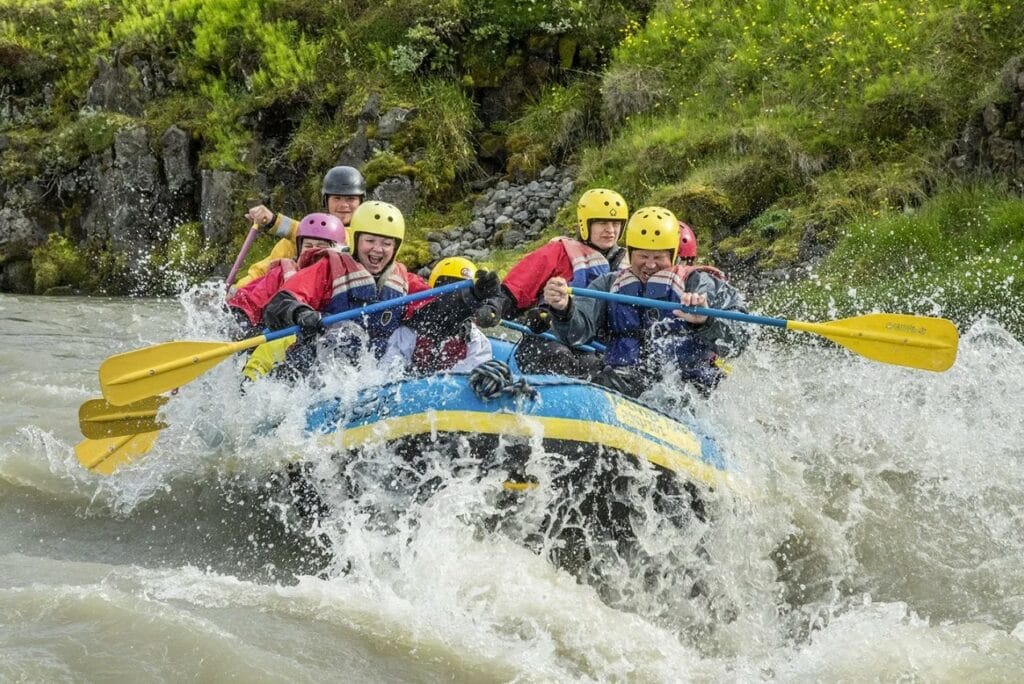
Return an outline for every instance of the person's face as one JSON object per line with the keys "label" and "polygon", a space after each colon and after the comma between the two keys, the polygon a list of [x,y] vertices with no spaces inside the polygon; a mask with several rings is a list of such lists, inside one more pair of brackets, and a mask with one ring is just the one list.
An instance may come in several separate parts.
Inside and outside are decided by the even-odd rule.
{"label": "person's face", "polygon": [[595,219],[590,222],[589,233],[589,242],[601,251],[606,251],[615,245],[619,238],[623,222],[618,220]]}
{"label": "person's face", "polygon": [[654,274],[671,267],[671,250],[653,250],[631,249],[629,256],[630,269],[643,284]]}
{"label": "person's face", "polygon": [[392,238],[369,234],[359,234],[356,256],[357,260],[374,276],[379,275],[394,257],[396,241]]}
{"label": "person's face", "polygon": [[303,237],[301,243],[301,254],[313,249],[334,247],[335,243],[332,241],[324,239],[312,237]]}
{"label": "person's face", "polygon": [[327,208],[328,212],[341,220],[346,226],[350,223],[352,215],[361,203],[361,197],[354,195],[327,195]]}

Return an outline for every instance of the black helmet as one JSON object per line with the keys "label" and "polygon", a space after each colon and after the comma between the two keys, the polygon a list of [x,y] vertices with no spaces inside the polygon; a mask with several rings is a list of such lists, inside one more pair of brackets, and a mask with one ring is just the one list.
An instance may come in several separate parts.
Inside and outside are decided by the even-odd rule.
{"label": "black helmet", "polygon": [[324,176],[321,193],[323,205],[326,206],[328,195],[356,196],[365,197],[366,191],[365,179],[358,169],[350,166],[337,166],[330,169]]}

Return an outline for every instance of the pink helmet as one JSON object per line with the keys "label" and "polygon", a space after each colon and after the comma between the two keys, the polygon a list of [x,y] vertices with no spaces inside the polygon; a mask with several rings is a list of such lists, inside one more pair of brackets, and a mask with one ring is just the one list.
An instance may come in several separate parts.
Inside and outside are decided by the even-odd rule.
{"label": "pink helmet", "polygon": [[301,240],[306,237],[332,241],[338,249],[343,249],[347,246],[346,231],[345,227],[340,219],[332,215],[324,213],[312,213],[301,219],[296,236],[296,240],[301,251]]}
{"label": "pink helmet", "polygon": [[681,259],[694,259],[697,255],[697,240],[694,232],[689,225],[679,220],[680,234],[677,257]]}

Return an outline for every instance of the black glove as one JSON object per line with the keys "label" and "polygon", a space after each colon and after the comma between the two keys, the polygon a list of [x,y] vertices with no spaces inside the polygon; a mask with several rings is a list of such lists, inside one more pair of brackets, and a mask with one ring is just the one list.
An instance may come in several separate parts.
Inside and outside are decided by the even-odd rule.
{"label": "black glove", "polygon": [[551,319],[552,315],[551,310],[544,305],[527,310],[524,316],[524,322],[534,334],[538,335],[548,331],[551,326]]}
{"label": "black glove", "polygon": [[479,328],[490,328],[496,326],[500,322],[501,318],[500,314],[495,306],[490,303],[485,303],[477,309],[474,315],[474,320]]}
{"label": "black glove", "polygon": [[307,306],[302,306],[292,315],[296,325],[300,328],[299,335],[300,339],[310,339],[320,334],[325,330],[321,320],[321,316],[318,312]]}
{"label": "black glove", "polygon": [[473,296],[478,302],[482,302],[490,298],[497,296],[500,292],[500,280],[497,273],[491,271],[481,270],[476,273],[471,290]]}

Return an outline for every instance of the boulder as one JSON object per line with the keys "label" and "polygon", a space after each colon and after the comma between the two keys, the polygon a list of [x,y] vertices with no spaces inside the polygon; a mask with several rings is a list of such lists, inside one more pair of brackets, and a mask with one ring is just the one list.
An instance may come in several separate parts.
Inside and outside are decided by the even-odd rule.
{"label": "boulder", "polygon": [[31,249],[45,242],[47,238],[47,230],[27,215],[21,209],[5,206],[0,209],[0,264],[14,257],[27,255]]}
{"label": "boulder", "polygon": [[397,176],[382,180],[370,193],[370,199],[391,203],[398,207],[406,217],[411,214],[416,202],[418,191],[413,180],[405,176]]}
{"label": "boulder", "polygon": [[168,190],[172,193],[176,193],[191,186],[195,179],[192,169],[192,140],[189,134],[176,126],[172,126],[165,131],[161,139],[163,152],[162,157],[164,174]]}
{"label": "boulder", "polygon": [[228,238],[236,218],[233,211],[232,194],[236,184],[236,174],[228,171],[219,171],[203,170],[201,173],[202,185],[200,205],[200,219],[202,223],[204,237],[208,240],[216,243],[225,242]]}
{"label": "boulder", "polygon": [[106,243],[113,250],[140,255],[165,238],[169,230],[167,223],[167,199],[160,173],[160,164],[149,147],[146,128],[138,127],[121,131],[115,134],[113,147],[94,157],[90,162],[94,190],[91,203],[86,210],[82,225],[86,235]]}

